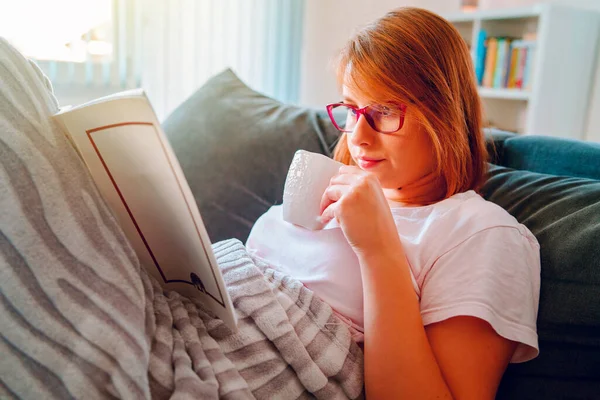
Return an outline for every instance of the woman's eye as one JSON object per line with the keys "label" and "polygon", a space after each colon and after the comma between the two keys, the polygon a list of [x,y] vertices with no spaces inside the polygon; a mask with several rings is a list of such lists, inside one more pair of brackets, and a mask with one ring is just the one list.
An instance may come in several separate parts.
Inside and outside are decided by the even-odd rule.
{"label": "woman's eye", "polygon": [[395,113],[391,108],[384,106],[379,108],[378,109],[379,114],[384,117],[388,117],[396,114]]}

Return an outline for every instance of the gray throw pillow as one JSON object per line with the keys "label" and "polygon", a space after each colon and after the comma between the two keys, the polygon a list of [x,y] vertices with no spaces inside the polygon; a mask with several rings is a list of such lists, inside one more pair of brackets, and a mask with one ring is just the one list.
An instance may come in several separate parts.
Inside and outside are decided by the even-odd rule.
{"label": "gray throw pillow", "polygon": [[333,125],[315,110],[282,103],[250,89],[229,69],[212,78],[172,113],[162,125],[185,174],[195,198],[212,242],[233,238],[245,241],[255,220],[273,205],[281,203],[286,174],[295,151],[301,149],[329,155],[338,135]]}

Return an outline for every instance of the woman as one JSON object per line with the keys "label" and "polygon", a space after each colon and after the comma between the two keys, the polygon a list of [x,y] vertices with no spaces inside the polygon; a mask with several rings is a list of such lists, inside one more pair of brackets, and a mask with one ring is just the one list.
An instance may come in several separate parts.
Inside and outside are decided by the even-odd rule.
{"label": "woman", "polygon": [[346,164],[332,180],[322,199],[322,219],[331,229],[313,232],[283,222],[280,207],[273,207],[257,221],[246,244],[255,255],[295,276],[331,305],[354,328],[364,333],[366,395],[370,398],[454,398],[493,399],[508,363],[528,361],[538,355],[536,327],[540,278],[539,246],[534,236],[505,211],[476,193],[485,176],[487,157],[482,129],[482,116],[469,51],[456,29],[441,17],[421,9],[405,8],[390,13],[350,38],[338,60],[338,77],[344,101],[327,106],[331,120],[342,133],[334,158]]}

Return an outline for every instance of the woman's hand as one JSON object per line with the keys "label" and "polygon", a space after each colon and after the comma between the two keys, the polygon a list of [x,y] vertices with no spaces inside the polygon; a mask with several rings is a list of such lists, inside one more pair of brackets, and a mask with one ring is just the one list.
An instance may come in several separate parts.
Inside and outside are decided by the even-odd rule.
{"label": "woman's hand", "polygon": [[345,236],[357,255],[367,255],[380,252],[387,249],[396,250],[400,243],[396,227],[388,204],[378,179],[373,175],[353,166],[343,166],[337,175],[332,178],[328,187],[324,192],[321,202],[321,219],[325,224],[335,217],[338,221]]}

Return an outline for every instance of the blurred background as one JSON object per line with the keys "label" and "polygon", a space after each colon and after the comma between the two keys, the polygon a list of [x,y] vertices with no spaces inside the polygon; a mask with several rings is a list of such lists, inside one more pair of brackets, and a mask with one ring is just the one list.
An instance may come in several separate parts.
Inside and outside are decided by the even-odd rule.
{"label": "blurred background", "polygon": [[[313,107],[320,107],[339,98],[330,62],[336,52],[356,29],[396,7],[405,6],[423,7],[452,18],[460,29],[463,13],[521,9],[542,3],[557,3],[581,9],[591,13],[600,13],[600,0],[564,0],[546,1],[512,0],[265,0],[0,0],[0,33],[27,56],[35,60],[50,78],[61,105],[76,105],[104,95],[135,87],[144,87],[160,119],[164,119],[210,77],[230,66],[250,87],[282,101]],[[596,40],[592,58],[591,74],[585,77],[589,90],[581,106],[586,108],[581,126],[575,137],[600,142],[600,77]],[[488,92],[488,96],[503,103],[502,113],[525,109],[535,102],[529,95],[516,95],[512,92]],[[502,117],[491,122],[502,128],[519,131],[524,122],[502,125]],[[472,36],[479,23],[471,21],[467,36]]]}

